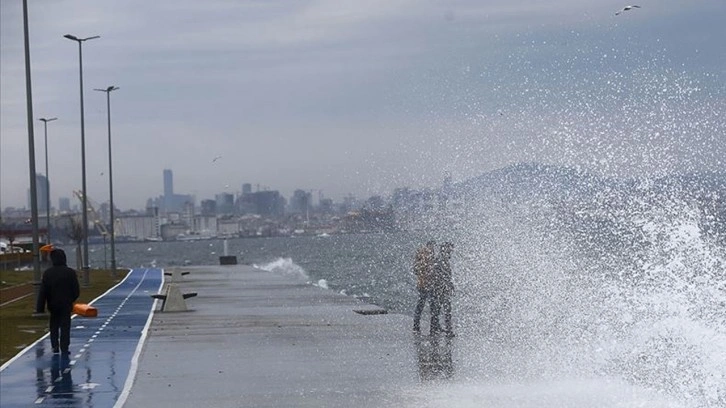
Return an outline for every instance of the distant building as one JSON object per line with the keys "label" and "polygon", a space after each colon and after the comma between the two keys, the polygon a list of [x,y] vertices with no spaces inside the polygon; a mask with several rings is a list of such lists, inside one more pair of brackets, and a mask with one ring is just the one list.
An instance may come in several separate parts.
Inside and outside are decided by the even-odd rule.
{"label": "distant building", "polygon": [[216,201],[214,200],[206,199],[201,201],[200,205],[201,211],[201,215],[204,216],[216,216],[217,212],[216,207]]}
{"label": "distant building", "polygon": [[312,201],[312,197],[311,193],[299,189],[294,191],[293,195],[290,200],[288,212],[292,214],[300,214],[305,215],[310,213]]}
{"label": "distant building", "polygon": [[252,192],[252,185],[249,183],[244,183],[242,186],[242,194],[244,195],[251,194]]}
{"label": "distant building", "polygon": [[240,228],[239,221],[235,218],[217,218],[217,236],[222,237],[238,237],[240,232]]}
{"label": "distant building", "polygon": [[165,198],[170,197],[174,194],[173,189],[173,175],[172,170],[168,169],[164,169],[163,172],[163,180],[164,196]]}
{"label": "distant building", "polygon": [[126,236],[132,239],[142,240],[147,239],[156,239],[160,237],[160,230],[158,212],[156,209],[151,208],[147,209],[147,213],[143,215],[133,214],[135,215],[122,215],[117,218],[117,224],[116,233],[122,235]]}
{"label": "distant building", "polygon": [[[40,174],[36,174],[36,195],[38,210],[39,212],[44,214],[47,211],[48,207],[49,183],[47,178]],[[31,209],[31,202],[30,189],[28,189],[28,208]]]}
{"label": "distant building", "polygon": [[154,206],[159,207],[163,213],[176,212],[183,212],[186,206],[190,204],[193,206],[195,203],[195,197],[192,195],[175,194],[173,187],[173,174],[171,169],[164,169],[163,174],[163,180],[164,194],[154,204]]}
{"label": "distant building", "polygon": [[253,207],[253,213],[268,217],[278,217],[284,215],[285,199],[280,195],[279,191],[258,191],[242,197],[243,199],[248,201],[252,209]]}
{"label": "distant building", "polygon": [[227,193],[220,193],[215,196],[217,215],[225,215],[234,214],[235,210],[234,201],[234,195]]}
{"label": "distant building", "polygon": [[69,212],[71,211],[70,202],[70,198],[66,197],[60,197],[59,200],[59,211],[62,212]]}
{"label": "distant building", "polygon": [[[216,216],[212,215],[200,215],[195,217],[193,223],[191,226],[192,231],[197,234],[204,236],[211,236],[209,237],[217,236],[218,232],[217,220]],[[211,201],[210,199],[205,201]]]}
{"label": "distant building", "polygon": [[319,211],[323,214],[332,214],[334,211],[334,204],[332,199],[328,198],[325,198],[320,200],[319,207]]}

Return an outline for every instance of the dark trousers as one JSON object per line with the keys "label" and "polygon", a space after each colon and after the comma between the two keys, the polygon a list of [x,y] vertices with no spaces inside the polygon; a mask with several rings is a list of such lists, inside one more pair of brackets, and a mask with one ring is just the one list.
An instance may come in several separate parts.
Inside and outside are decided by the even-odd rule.
{"label": "dark trousers", "polygon": [[437,302],[443,314],[444,323],[444,327],[447,332],[452,332],[453,328],[452,327],[452,315],[451,294],[441,294]]}
{"label": "dark trousers", "polygon": [[72,309],[68,308],[69,309],[58,309],[50,310],[49,328],[50,330],[50,341],[52,349],[56,349],[60,348],[61,351],[69,351],[70,337],[71,315]]}
{"label": "dark trousers", "polygon": [[438,305],[432,291],[423,289],[419,289],[419,298],[414,313],[414,330],[420,330],[420,319],[427,300],[430,302],[431,322],[430,330],[433,332],[439,330],[439,324],[438,317],[439,311]]}

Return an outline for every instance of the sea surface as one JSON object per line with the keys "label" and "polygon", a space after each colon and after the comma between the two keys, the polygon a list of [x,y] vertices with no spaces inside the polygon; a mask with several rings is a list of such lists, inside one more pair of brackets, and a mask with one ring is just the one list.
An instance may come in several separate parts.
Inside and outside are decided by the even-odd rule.
{"label": "sea surface", "polygon": [[[227,240],[228,254],[237,256],[239,263],[250,264],[277,273],[298,276],[311,283],[353,296],[364,297],[398,312],[408,312],[416,298],[411,262],[417,246],[421,244],[422,235],[409,233],[384,234],[334,235],[324,237],[307,236],[264,238],[239,238]],[[219,265],[219,257],[224,254],[224,239],[211,239],[195,241],[116,243],[117,263],[120,267],[158,266],[163,267],[190,265]],[[107,244],[104,263],[104,245],[89,245],[91,266],[100,267],[110,262],[109,248]]]}

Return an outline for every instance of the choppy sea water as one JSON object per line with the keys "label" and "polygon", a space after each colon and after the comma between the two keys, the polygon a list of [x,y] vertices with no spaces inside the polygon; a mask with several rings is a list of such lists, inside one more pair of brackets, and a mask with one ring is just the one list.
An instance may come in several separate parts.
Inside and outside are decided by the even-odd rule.
{"label": "choppy sea water", "polygon": [[[451,347],[430,353],[437,345],[426,344],[426,365],[444,363],[448,375],[422,376],[421,389],[407,390],[413,406],[562,407],[726,407],[726,259],[722,242],[705,234],[701,216],[688,201],[636,200],[606,217],[612,225],[591,230],[584,224],[565,222],[560,210],[546,201],[482,200],[479,209],[455,217],[438,215],[422,220],[426,226],[416,232],[308,237],[228,240],[229,254],[271,272],[303,277],[312,284],[352,296],[364,297],[395,312],[411,314],[416,296],[411,264],[417,246],[428,239],[451,240],[456,244],[453,266],[457,291],[454,303],[455,328],[458,333]],[[216,264],[225,247],[223,241],[119,243],[117,259],[121,266],[163,266]],[[103,246],[92,247],[92,265],[103,265]]]}

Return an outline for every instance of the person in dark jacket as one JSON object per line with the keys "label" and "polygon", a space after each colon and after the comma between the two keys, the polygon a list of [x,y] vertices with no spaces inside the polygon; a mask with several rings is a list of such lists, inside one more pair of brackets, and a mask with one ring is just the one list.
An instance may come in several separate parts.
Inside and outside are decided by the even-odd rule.
{"label": "person in dark jacket", "polygon": [[66,256],[64,251],[60,249],[53,249],[50,254],[52,266],[44,271],[37,301],[36,309],[40,314],[45,311],[46,305],[50,314],[49,323],[51,347],[54,353],[69,353],[71,317],[74,303],[80,295],[80,289],[76,271],[67,266]]}
{"label": "person in dark jacket", "polygon": [[446,242],[441,245],[438,258],[437,257],[434,269],[434,282],[433,289],[435,301],[439,307],[444,316],[444,332],[450,337],[454,336],[452,324],[452,312],[451,297],[454,291],[454,286],[450,261],[454,246],[452,242]]}
{"label": "person in dark jacket", "polygon": [[431,314],[430,334],[434,334],[439,330],[438,325],[438,311],[436,302],[432,292],[433,286],[433,272],[435,256],[434,254],[435,246],[435,241],[429,241],[417,251],[414,262],[414,273],[416,277],[416,283],[419,294],[419,298],[414,311],[414,321],[413,328],[414,332],[420,332],[420,321],[422,312],[428,300]]}

